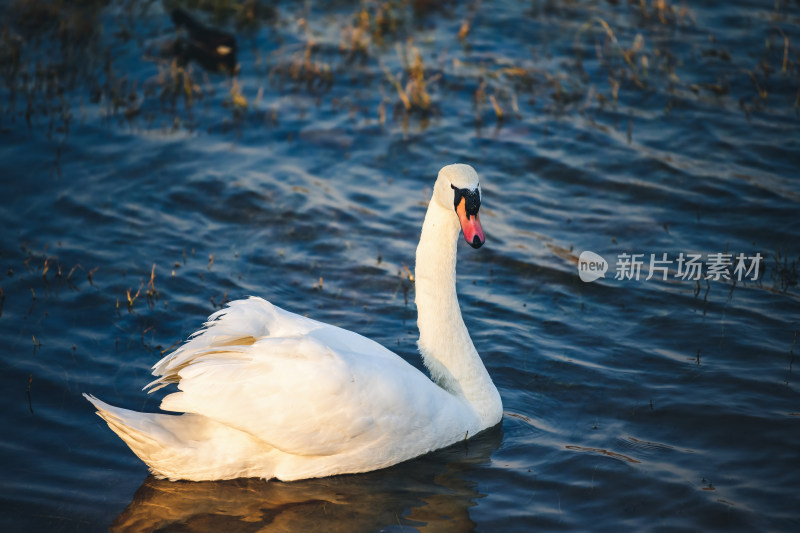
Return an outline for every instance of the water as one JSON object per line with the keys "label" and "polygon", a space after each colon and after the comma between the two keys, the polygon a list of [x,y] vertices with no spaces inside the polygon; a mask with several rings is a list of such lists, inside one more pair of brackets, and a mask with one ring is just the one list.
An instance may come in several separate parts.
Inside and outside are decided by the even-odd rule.
{"label": "water", "polygon": [[[275,13],[238,11],[193,12],[238,35],[238,80],[191,65],[189,89],[164,52],[175,35],[167,11],[178,3],[97,2],[49,12],[41,1],[5,3],[0,160],[2,330],[2,520],[8,530],[343,530],[530,530],[641,529],[796,530],[798,477],[798,300],[798,113],[800,17],[796,4],[748,3],[648,6],[609,2],[504,2],[384,7],[378,36],[378,3],[277,4]],[[144,395],[150,366],[227,300],[258,294],[289,310],[359,332],[384,344],[418,366],[413,284],[408,277],[427,200],[438,168],[454,161],[471,163],[482,176],[487,245],[477,251],[459,244],[458,288],[464,318],[505,403],[503,426],[473,440],[381,472],[287,484],[245,480],[200,484],[159,482],[93,412],[79,394],[87,391],[117,406],[156,411],[161,395]],[[765,256],[758,282],[675,280],[675,263],[667,280],[614,280],[617,254],[710,254],[720,252]],[[611,262],[605,280],[580,282],[575,261],[582,250],[594,251]],[[407,112],[391,76],[404,89],[413,75],[417,51],[424,66]]]}

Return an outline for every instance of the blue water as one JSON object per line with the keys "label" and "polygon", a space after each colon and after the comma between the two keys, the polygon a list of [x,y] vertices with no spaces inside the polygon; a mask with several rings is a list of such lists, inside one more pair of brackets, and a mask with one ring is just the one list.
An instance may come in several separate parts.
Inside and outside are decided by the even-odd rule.
{"label": "blue water", "polygon": [[[187,85],[168,52],[175,33],[167,12],[181,2],[90,2],[49,10],[47,1],[4,2],[0,97],[0,310],[2,410],[0,513],[8,531],[424,530],[797,530],[800,342],[798,132],[800,12],[796,3],[749,2],[647,5],[618,2],[506,2],[385,4],[380,25],[378,2],[276,3],[275,13],[192,9],[201,20],[237,34],[240,71],[235,78],[190,64]],[[429,193],[439,167],[452,162],[468,162],[480,172],[484,194],[481,216],[488,243],[478,251],[459,244],[458,285],[462,314],[505,403],[503,426],[469,441],[382,472],[292,483],[241,480],[215,483],[173,483],[156,480],[79,395],[84,391],[126,408],[156,411],[162,393],[143,394],[151,365],[228,300],[257,294],[286,309],[362,333],[418,365],[413,283],[408,278]],[[762,254],[758,280],[680,280],[673,262],[668,278],[615,279],[619,253],[655,254]],[[610,262],[606,277],[588,284],[579,279],[577,260],[588,249]],[[391,77],[405,90],[418,52],[429,106],[408,87],[409,113]],[[363,6],[369,25],[355,29]]]}

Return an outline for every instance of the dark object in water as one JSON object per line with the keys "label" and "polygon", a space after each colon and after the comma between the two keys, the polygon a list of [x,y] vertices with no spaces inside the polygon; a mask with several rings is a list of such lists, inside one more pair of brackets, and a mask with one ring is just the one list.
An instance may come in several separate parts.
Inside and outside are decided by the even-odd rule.
{"label": "dark object in water", "polygon": [[175,42],[174,49],[180,63],[184,65],[190,61],[195,61],[203,68],[212,72],[223,71],[232,75],[238,72],[236,37],[232,35],[203,25],[182,9],[174,9],[171,13],[171,18],[176,28],[185,30],[187,34],[184,38],[180,38]]}

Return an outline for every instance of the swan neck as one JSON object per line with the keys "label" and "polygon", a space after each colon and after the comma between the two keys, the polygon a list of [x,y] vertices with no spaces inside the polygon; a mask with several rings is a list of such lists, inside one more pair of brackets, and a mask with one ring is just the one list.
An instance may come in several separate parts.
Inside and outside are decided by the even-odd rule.
{"label": "swan neck", "polygon": [[460,312],[455,283],[457,242],[460,236],[460,224],[454,210],[443,207],[433,198],[429,205],[416,255],[415,288],[420,336],[418,345],[424,362],[431,374],[431,378],[442,388],[466,401],[480,418],[484,428],[496,424],[502,416],[502,407],[499,395],[486,370],[473,344]]}

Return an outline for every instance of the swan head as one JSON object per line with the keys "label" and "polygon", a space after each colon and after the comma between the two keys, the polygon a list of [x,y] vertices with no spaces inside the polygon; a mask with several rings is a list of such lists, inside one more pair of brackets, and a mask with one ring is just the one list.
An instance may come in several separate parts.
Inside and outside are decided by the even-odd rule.
{"label": "swan head", "polygon": [[434,189],[434,197],[441,206],[447,209],[452,209],[459,219],[465,239],[469,245],[476,249],[481,247],[485,241],[485,236],[478,215],[481,202],[481,190],[478,174],[471,166],[464,164],[452,164],[441,168]]}

